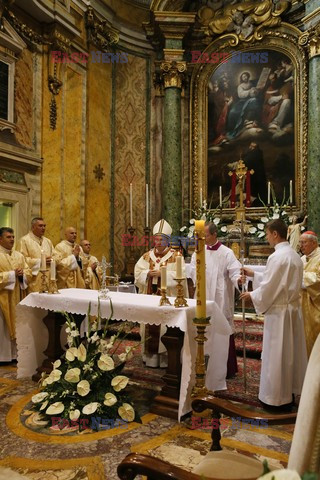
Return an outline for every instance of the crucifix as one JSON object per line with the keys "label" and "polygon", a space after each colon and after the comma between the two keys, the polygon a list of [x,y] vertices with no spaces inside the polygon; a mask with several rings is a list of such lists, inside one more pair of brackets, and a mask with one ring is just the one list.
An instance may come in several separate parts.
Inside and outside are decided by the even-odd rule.
{"label": "crucifix", "polygon": [[[236,221],[237,223],[244,220],[245,214],[245,210],[243,190],[245,183],[246,178],[248,183],[251,179],[247,174],[248,170],[240,155],[240,160],[236,163],[236,169],[228,172],[228,175],[234,178],[236,182],[234,194],[236,193],[236,185],[238,186],[239,192],[239,207],[236,208]],[[252,168],[249,172],[250,176],[255,172]]]}

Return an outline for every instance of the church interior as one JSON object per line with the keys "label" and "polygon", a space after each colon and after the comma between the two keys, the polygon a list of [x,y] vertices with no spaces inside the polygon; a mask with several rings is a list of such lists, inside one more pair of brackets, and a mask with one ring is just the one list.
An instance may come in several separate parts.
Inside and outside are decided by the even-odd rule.
{"label": "church interior", "polygon": [[[127,480],[135,478],[154,480],[252,479],[282,475],[291,480],[320,479],[320,253],[317,239],[320,234],[319,126],[320,122],[320,0],[0,0],[0,323],[5,325],[9,282],[2,258],[12,247],[1,237],[15,234],[15,249],[25,255],[21,244],[26,235],[49,239],[52,247],[69,241],[75,266],[69,267],[63,249],[54,257],[40,249],[37,263],[28,263],[30,276],[39,283],[23,287],[25,278],[19,265],[13,280],[22,292],[10,313],[16,334],[17,359],[0,361],[0,480]],[[266,340],[266,308],[257,308],[254,280],[268,269],[268,257],[277,251],[278,231],[267,225],[275,221],[286,225],[285,235],[279,234],[294,256],[306,257],[300,272],[308,271],[296,290],[298,301],[283,300],[288,312],[307,301],[312,326],[294,341],[295,353],[304,341],[305,361],[285,358],[292,385],[304,381],[301,393],[281,403],[261,402],[259,384],[266,374],[261,358],[263,340],[265,363],[267,342],[289,344],[292,333],[276,333],[276,340]],[[228,314],[215,297],[206,298],[205,282],[208,248],[214,271],[219,272],[216,249],[221,247],[237,261],[239,276],[232,280]],[[215,337],[228,338],[228,376],[215,384],[219,346]],[[58,388],[61,372],[73,387],[67,423],[61,426],[61,414],[70,392]],[[95,368],[94,343],[101,332],[105,346]],[[78,270],[86,267],[85,278],[65,280],[65,269]],[[109,424],[92,426],[99,412],[113,414]],[[78,391],[86,423],[79,429],[79,411],[73,398]],[[291,275],[281,272],[274,283],[295,285]],[[77,367],[64,372],[60,354]],[[281,388],[287,384],[286,374],[275,374]],[[142,273],[150,264],[157,272],[156,278]],[[311,258],[310,241],[318,262],[311,272]],[[229,373],[230,348],[237,369]],[[88,327],[85,345],[76,339]],[[163,250],[155,242],[159,236],[167,242]],[[116,396],[124,402],[115,414]],[[219,288],[207,275],[207,287]],[[101,395],[106,380],[108,393]],[[240,272],[248,276],[241,284]]]}

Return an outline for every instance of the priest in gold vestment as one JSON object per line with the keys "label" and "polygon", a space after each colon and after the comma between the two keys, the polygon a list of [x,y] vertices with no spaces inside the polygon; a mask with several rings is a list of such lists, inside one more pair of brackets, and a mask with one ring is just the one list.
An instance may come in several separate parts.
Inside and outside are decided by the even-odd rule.
{"label": "priest in gold vestment", "polygon": [[87,266],[85,280],[86,287],[90,289],[96,290],[100,290],[100,282],[102,273],[100,267],[99,269],[99,264],[98,259],[94,256],[90,254],[91,248],[91,243],[85,239],[80,242],[81,249],[80,256],[83,261],[87,262]]}
{"label": "priest in gold vestment", "polygon": [[58,289],[69,288],[86,288],[84,279],[86,274],[87,262],[83,259],[80,258],[81,247],[76,243],[77,232],[74,227],[68,227],[65,232],[66,239],[57,244],[55,248],[60,257],[59,263],[57,265],[57,283]]}
{"label": "priest in gold vestment", "polygon": [[15,323],[16,315],[15,308],[22,298],[22,291],[26,289],[27,283],[31,278],[32,274],[22,254],[13,250],[14,240],[14,233],[12,229],[8,227],[2,227],[0,230],[0,361],[5,362],[10,362],[15,356],[15,347],[14,342],[16,335]]}
{"label": "priest in gold vestment", "polygon": [[46,259],[47,277],[47,281],[49,280],[50,266],[51,260],[54,259],[58,262],[58,257],[55,251],[51,240],[44,236],[46,225],[42,217],[35,217],[31,223],[31,231],[26,235],[21,238],[17,250],[22,253],[28,265],[32,272],[32,278],[28,284],[28,293],[40,291],[41,283],[41,274],[40,270],[41,264],[41,255],[45,253]]}
{"label": "priest in gold vestment", "polygon": [[[176,259],[179,251],[170,248],[170,237],[172,232],[172,228],[166,221],[162,219],[153,227],[153,235],[154,247],[143,255],[136,264],[134,271],[135,284],[139,289],[139,293],[160,295],[160,265],[166,265],[167,269],[167,296],[176,296],[176,287],[177,283],[174,279],[176,275]],[[166,326],[148,325],[141,327],[142,348],[143,358],[147,366],[152,367],[165,367],[167,362],[165,353],[166,349],[160,339],[166,331]],[[183,261],[182,270],[182,276],[185,277],[185,267]],[[186,282],[185,284],[185,296],[187,296]]]}
{"label": "priest in gold vestment", "polygon": [[314,344],[320,331],[320,250],[317,237],[315,233],[311,231],[305,231],[300,238],[300,247],[303,254],[302,260],[304,265],[303,277],[302,300],[302,306],[306,339],[308,356],[310,356],[311,351]]}

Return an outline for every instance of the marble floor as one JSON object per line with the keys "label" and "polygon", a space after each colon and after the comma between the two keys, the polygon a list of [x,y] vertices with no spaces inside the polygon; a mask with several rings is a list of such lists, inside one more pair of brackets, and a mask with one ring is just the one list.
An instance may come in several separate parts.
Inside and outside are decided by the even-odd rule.
{"label": "marble floor", "polygon": [[[28,422],[30,400],[38,386],[29,379],[17,380],[15,366],[0,366],[0,394],[1,398],[0,409],[1,432],[0,443],[0,466],[11,468],[31,480],[117,480],[117,466],[126,455],[131,452],[147,453],[165,460],[189,470],[193,468],[210,449],[210,428],[205,423],[196,429],[191,417],[180,423],[173,420],[149,413],[147,408],[156,392],[131,382],[130,389],[135,399],[136,406],[142,418],[142,424],[131,424],[126,428],[117,428],[96,432],[68,435],[48,433],[39,420],[35,420],[32,425]],[[293,426],[265,428],[256,427],[246,428],[226,417],[223,421],[222,432],[223,436],[222,445],[226,448],[235,449],[251,456],[262,459],[267,458],[271,464],[281,467],[286,464],[292,436]]]}

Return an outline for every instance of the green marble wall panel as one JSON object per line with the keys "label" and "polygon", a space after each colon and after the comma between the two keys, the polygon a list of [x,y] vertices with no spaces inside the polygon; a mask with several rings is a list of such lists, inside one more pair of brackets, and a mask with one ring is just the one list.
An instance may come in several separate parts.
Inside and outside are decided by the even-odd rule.
{"label": "green marble wall panel", "polygon": [[309,107],[308,130],[308,162],[307,185],[308,215],[308,228],[313,230],[320,234],[320,204],[319,200],[320,196],[320,149],[319,136],[320,114],[320,84],[319,80],[320,74],[320,56],[311,59],[309,65]]}
{"label": "green marble wall panel", "polygon": [[162,180],[163,218],[167,220],[173,229],[173,234],[178,234],[180,228],[182,224],[182,200],[181,154],[181,90],[175,87],[165,88],[164,109],[164,148],[163,169]]}

